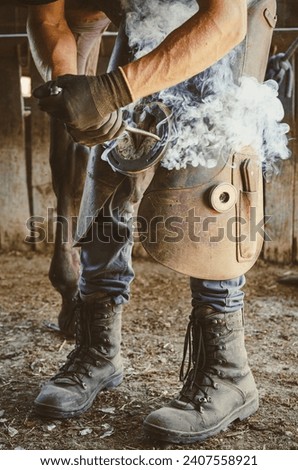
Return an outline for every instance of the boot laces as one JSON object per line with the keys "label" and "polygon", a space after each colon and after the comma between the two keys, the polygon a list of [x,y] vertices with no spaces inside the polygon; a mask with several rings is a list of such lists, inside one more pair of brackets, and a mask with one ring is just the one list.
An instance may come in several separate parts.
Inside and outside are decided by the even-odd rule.
{"label": "boot laces", "polygon": [[[191,314],[187,328],[184,344],[182,364],[180,370],[180,379],[184,384],[180,397],[192,401],[199,395],[202,395],[193,403],[197,404],[197,400],[201,403],[211,400],[206,391],[206,387],[211,386],[216,389],[217,385],[211,374],[215,371],[211,366],[207,364],[207,358],[206,343],[204,339],[204,332],[201,321],[196,320],[194,314]],[[186,359],[187,361],[186,372],[185,370]]]}
{"label": "boot laces", "polygon": [[[61,367],[59,371],[51,380],[55,381],[58,379],[66,379],[78,384],[85,389],[86,385],[83,379],[85,376],[92,377],[92,373],[89,366],[99,366],[99,362],[98,360],[100,353],[92,345],[91,321],[86,321],[86,317],[90,319],[92,312],[86,305],[84,311],[82,310],[82,302],[77,308],[75,312],[76,318],[76,347],[67,357],[67,362]],[[84,314],[85,320],[83,317]]]}
{"label": "boot laces", "polygon": [[95,351],[88,347],[78,346],[67,356],[68,360],[60,369],[60,371],[54,376],[52,380],[63,379],[67,379],[74,382],[78,384],[85,389],[86,385],[83,379],[84,376],[92,377],[92,373],[89,366],[95,366],[99,364],[95,356]]}

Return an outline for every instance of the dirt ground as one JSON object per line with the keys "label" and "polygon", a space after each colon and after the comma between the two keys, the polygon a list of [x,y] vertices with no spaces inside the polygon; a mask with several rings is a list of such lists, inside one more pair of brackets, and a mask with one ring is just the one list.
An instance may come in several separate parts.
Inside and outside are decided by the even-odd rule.
{"label": "dirt ground", "polygon": [[[188,281],[185,277],[170,271],[146,259],[135,259],[136,278],[132,288],[132,302],[126,307],[123,328],[123,352],[126,369],[125,380],[118,388],[98,396],[91,410],[81,417],[65,421],[57,420],[47,421],[35,415],[32,404],[41,384],[56,371],[58,363],[62,364],[66,355],[72,348],[74,342],[65,339],[47,326],[51,322],[56,322],[60,304],[60,296],[51,286],[47,275],[51,256],[32,254],[9,253],[1,255],[0,292],[0,449],[183,449],[180,445],[166,445],[148,440],[142,432],[142,421],[149,412],[166,402],[177,393],[180,387],[178,377],[185,331],[190,311]],[[260,408],[257,414],[243,422],[234,423],[224,432],[202,444],[192,444],[188,449],[256,449],[298,449],[297,416],[297,344],[298,288],[280,285],[276,278],[292,268],[269,265],[260,260],[257,265],[248,273],[246,291],[246,338],[250,361],[260,393]]]}

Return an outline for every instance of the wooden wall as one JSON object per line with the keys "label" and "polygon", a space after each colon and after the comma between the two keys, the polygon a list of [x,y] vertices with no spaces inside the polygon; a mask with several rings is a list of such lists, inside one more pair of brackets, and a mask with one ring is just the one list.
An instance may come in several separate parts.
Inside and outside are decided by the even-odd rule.
{"label": "wooden wall", "polygon": [[0,224],[0,248],[21,249],[29,248],[23,242],[26,232],[25,222],[29,216],[29,210],[25,137],[24,103],[21,95],[20,84],[22,55],[24,46],[27,42],[26,38],[18,34],[23,29],[21,25],[25,21],[20,18],[24,10],[8,6],[0,6],[0,30],[2,34],[15,33],[15,38],[2,38],[0,42],[0,159],[0,172],[1,176],[0,187],[0,209],[1,213]]}
{"label": "wooden wall", "polygon": [[[280,169],[280,174],[274,177],[270,183],[265,185],[265,210],[266,214],[272,216],[267,226],[267,230],[271,240],[265,243],[263,255],[266,260],[282,263],[298,262],[298,144],[297,140],[298,88],[298,49],[295,55],[291,58],[291,63],[294,75],[294,88],[291,98],[286,96],[287,79],[280,88],[280,98],[283,104],[285,112],[285,120],[290,126],[291,130],[289,136],[292,156],[289,160],[282,163]],[[277,27],[273,35],[272,48],[272,53],[285,52],[292,43],[298,36],[298,15],[297,0],[278,0],[278,18]]]}

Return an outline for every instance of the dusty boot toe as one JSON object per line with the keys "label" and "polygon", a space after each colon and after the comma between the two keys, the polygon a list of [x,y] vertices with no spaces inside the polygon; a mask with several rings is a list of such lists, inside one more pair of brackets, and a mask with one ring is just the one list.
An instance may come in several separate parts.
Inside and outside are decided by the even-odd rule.
{"label": "dusty boot toe", "polygon": [[223,407],[220,403],[216,403],[216,391],[214,391],[215,399],[215,403],[210,402],[201,407],[196,408],[189,403],[184,403],[179,400],[172,401],[172,405],[164,407],[149,414],[144,421],[144,430],[152,439],[175,443],[190,443],[198,441],[203,441],[227,428],[231,423],[237,419],[243,420],[258,410],[258,397],[257,393],[246,402],[241,402],[239,393],[233,395],[234,391],[226,389],[226,396],[227,406]]}
{"label": "dusty boot toe", "polygon": [[76,392],[74,387],[70,387],[70,388],[59,386],[51,382],[46,383],[37,397],[34,402],[35,409],[38,414],[43,416],[58,417],[62,417],[65,415],[71,415],[72,412],[77,412],[80,407],[84,405],[84,404]]}
{"label": "dusty boot toe", "polygon": [[198,412],[194,410],[190,411],[186,411],[177,409],[174,410],[170,407],[164,407],[151,413],[150,413],[144,421],[144,429],[151,435],[163,436],[162,440],[167,440],[167,436],[172,443],[176,436],[177,441],[183,440],[183,436],[187,436],[191,438],[194,435],[198,436],[198,429],[203,428],[202,423],[202,415]]}

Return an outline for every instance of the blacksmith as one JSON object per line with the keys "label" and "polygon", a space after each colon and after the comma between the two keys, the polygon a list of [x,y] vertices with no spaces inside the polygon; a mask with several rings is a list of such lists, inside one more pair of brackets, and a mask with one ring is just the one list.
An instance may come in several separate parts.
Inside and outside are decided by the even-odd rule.
{"label": "blacksmith", "polygon": [[[129,59],[129,33],[126,27],[128,15],[137,6],[148,3],[135,0],[23,0],[28,7],[28,32],[32,54],[45,83],[34,92],[41,108],[61,123],[74,141],[90,148],[91,156],[81,210],[77,241],[81,249],[80,295],[76,308],[77,318],[76,347],[56,375],[45,384],[35,401],[36,413],[49,418],[68,418],[77,416],[90,408],[98,392],[120,385],[123,377],[121,353],[121,317],[123,305],[128,303],[134,274],[131,261],[133,235],[132,220],[134,206],[142,200],[140,211],[144,219],[149,221],[158,216],[168,217],[199,215],[206,221],[208,240],[187,235],[187,240],[167,244],[165,226],[158,231],[156,243],[145,242],[146,248],[157,261],[190,277],[192,309],[187,330],[183,363],[180,374],[183,385],[180,395],[164,407],[151,413],[144,421],[144,429],[151,437],[169,442],[186,443],[201,441],[223,430],[234,420],[247,418],[258,410],[258,392],[248,363],[244,340],[243,299],[244,274],[256,262],[261,246],[260,236],[247,241],[247,219],[251,206],[259,216],[262,210],[262,181],[253,149],[247,147],[235,154],[227,155],[216,165],[186,165],[182,168],[168,169],[159,164],[150,169],[150,179],[146,171],[128,175],[116,172],[101,158],[105,144],[122,136],[127,125],[122,114],[123,108],[163,91],[189,80],[191,86],[193,77],[201,76],[232,51],[237,50],[234,62],[234,76],[236,81],[244,72],[263,80],[275,18],[275,0],[178,0],[186,7],[195,8],[194,13],[163,37],[159,45],[135,60]],[[120,29],[108,74],[97,75],[92,57],[97,54],[100,38],[111,22]],[[232,216],[237,237],[225,233],[219,237],[218,224],[225,229]],[[81,229],[87,216],[91,222]],[[167,1],[170,15],[173,2]],[[154,1],[156,8],[164,2]]]}

